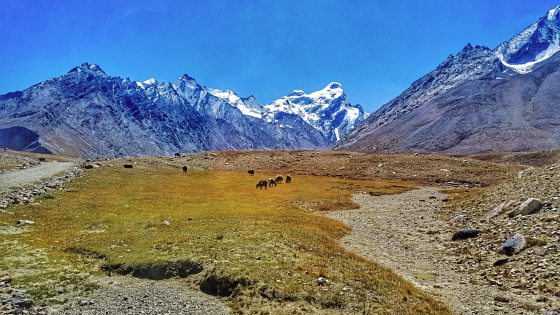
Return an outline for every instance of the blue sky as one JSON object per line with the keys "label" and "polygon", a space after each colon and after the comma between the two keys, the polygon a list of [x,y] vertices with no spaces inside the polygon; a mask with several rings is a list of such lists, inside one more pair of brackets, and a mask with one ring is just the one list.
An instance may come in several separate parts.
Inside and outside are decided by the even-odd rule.
{"label": "blue sky", "polygon": [[308,92],[322,88],[331,81],[341,81],[352,103],[361,103],[370,112],[396,96],[422,75],[430,71],[450,54],[458,52],[468,42],[493,47],[515,35],[557,5],[560,1],[494,0],[426,0],[420,1],[388,0],[300,0],[158,1],[154,0],[64,1],[7,0],[0,3],[0,93],[23,89],[42,80],[57,76],[84,62],[97,63],[109,74],[141,81],[154,76],[160,81],[173,81],[185,72],[209,87],[234,89],[240,96],[255,95],[261,103],[267,103],[298,88]]}

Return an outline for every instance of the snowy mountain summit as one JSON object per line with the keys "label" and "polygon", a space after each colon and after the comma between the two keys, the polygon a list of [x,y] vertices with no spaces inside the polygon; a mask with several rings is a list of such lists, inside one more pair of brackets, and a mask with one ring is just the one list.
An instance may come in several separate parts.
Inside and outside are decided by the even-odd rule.
{"label": "snowy mountain summit", "polygon": [[321,90],[307,94],[301,90],[295,90],[286,96],[278,99],[269,104],[264,106],[266,110],[264,117],[268,119],[273,119],[284,114],[292,114],[300,116],[305,121],[319,130],[331,140],[335,142],[337,141],[365,119],[367,115],[360,105],[354,105],[349,102],[344,92],[342,84],[335,82],[331,82],[326,87]]}
{"label": "snowy mountain summit", "polygon": [[514,37],[510,40],[497,47],[496,52],[501,62],[506,66],[519,73],[527,73],[531,71],[535,65],[548,59],[560,50],[560,6],[557,6],[536,22]]}

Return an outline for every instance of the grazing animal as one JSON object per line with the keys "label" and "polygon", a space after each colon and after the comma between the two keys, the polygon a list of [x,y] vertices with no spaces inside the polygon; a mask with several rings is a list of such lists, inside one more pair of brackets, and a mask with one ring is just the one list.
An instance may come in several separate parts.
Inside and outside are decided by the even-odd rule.
{"label": "grazing animal", "polygon": [[291,183],[292,179],[290,175],[287,175],[286,178],[285,184],[286,182],[286,184]]}
{"label": "grazing animal", "polygon": [[269,178],[268,183],[269,187],[276,186],[277,186],[277,183],[275,179],[273,178]]}
{"label": "grazing animal", "polygon": [[281,183],[283,180],[283,176],[281,175],[277,175],[275,179],[275,180],[277,183]]}
{"label": "grazing animal", "polygon": [[186,167],[188,166],[183,166],[182,169],[184,173],[186,173],[188,168]]}
{"label": "grazing animal", "polygon": [[175,153],[175,157],[180,157],[181,156],[180,153]]}
{"label": "grazing animal", "polygon": [[133,165],[131,164],[124,164],[123,167],[126,168],[133,168]]}
{"label": "grazing animal", "polygon": [[251,170],[248,170],[248,174],[252,176],[256,173],[255,172],[253,169],[249,169]]}
{"label": "grazing animal", "polygon": [[258,180],[260,181],[256,184],[256,188],[260,188],[262,190],[263,186],[266,191],[267,187],[267,183],[268,184],[267,180]]}
{"label": "grazing animal", "polygon": [[46,158],[39,158],[40,163],[41,162],[45,162],[46,160]]}

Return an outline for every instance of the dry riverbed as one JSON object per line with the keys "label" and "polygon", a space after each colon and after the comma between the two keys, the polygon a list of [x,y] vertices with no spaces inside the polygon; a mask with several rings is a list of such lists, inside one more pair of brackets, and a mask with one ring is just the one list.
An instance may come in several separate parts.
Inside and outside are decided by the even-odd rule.
{"label": "dry riverbed", "polygon": [[396,195],[374,196],[367,194],[356,194],[353,200],[360,205],[360,209],[328,213],[331,217],[342,221],[352,227],[352,233],[341,240],[346,249],[379,263],[420,287],[448,305],[457,314],[526,314],[533,313],[520,307],[523,301],[512,300],[509,304],[496,303],[495,298],[502,295],[499,287],[475,281],[467,271],[461,267],[461,259],[449,252],[449,244],[453,230],[448,222],[439,219],[437,215],[439,209],[448,198],[436,188],[426,187]]}

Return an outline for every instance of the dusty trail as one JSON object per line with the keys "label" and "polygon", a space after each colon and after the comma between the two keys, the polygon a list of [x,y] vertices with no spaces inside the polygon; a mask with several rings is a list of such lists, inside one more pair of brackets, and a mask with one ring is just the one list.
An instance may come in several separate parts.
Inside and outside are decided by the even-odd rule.
{"label": "dusty trail", "polygon": [[40,164],[26,169],[17,170],[0,174],[0,190],[12,187],[23,186],[30,184],[45,178],[51,177],[57,174],[69,171],[75,164],[71,162],[44,162]]}
{"label": "dusty trail", "polygon": [[341,240],[345,248],[385,266],[445,303],[457,314],[503,314],[504,310],[494,306],[494,297],[498,291],[491,287],[471,283],[471,277],[465,272],[456,271],[451,268],[453,264],[457,266],[457,258],[446,252],[443,241],[451,238],[451,234],[444,232],[447,224],[435,217],[434,212],[440,206],[445,195],[441,194],[437,188],[427,187],[395,195],[375,196],[364,194],[355,195],[354,199],[361,207],[360,209],[334,212],[329,213],[330,216],[347,224],[353,229],[352,233]]}

